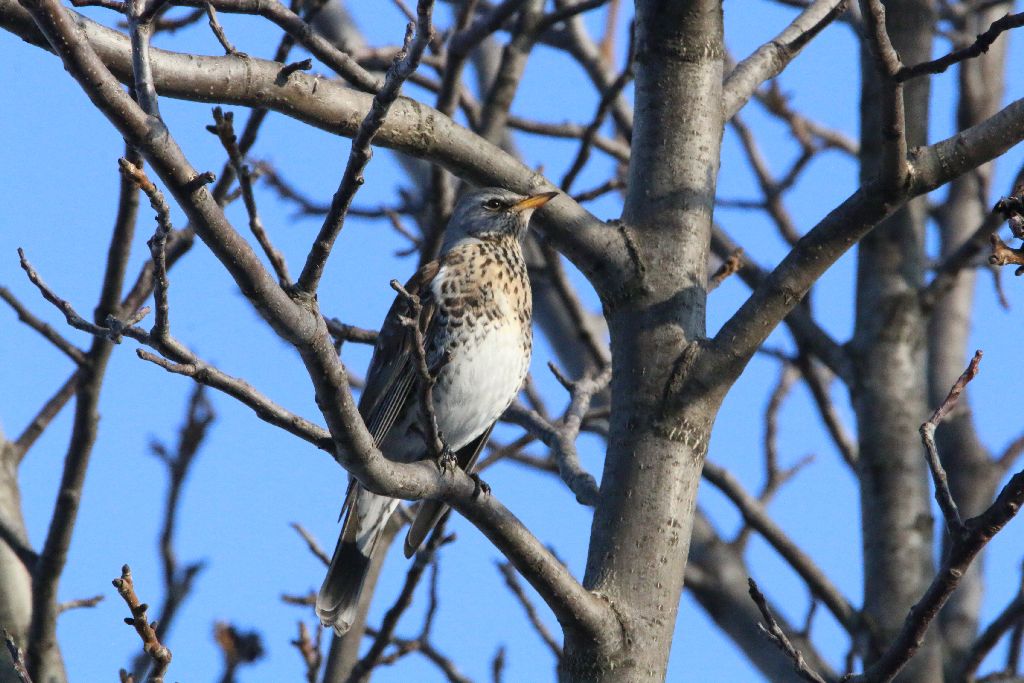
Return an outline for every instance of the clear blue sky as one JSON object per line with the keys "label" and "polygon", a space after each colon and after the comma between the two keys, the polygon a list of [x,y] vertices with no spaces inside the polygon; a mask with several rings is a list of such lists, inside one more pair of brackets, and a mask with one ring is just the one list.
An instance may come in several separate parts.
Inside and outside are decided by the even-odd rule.
{"label": "clear blue sky", "polygon": [[[299,618],[312,623],[310,612],[280,603],[280,593],[303,593],[318,586],[324,571],[287,524],[301,522],[330,548],[346,475],[328,456],[263,423],[230,398],[212,393],[218,419],[193,468],[181,505],[177,550],[180,561],[207,561],[167,643],[175,653],[170,680],[211,680],[220,670],[220,656],[210,634],[217,619],[262,632],[268,656],[240,674],[242,680],[299,680],[302,668],[292,640]],[[6,35],[0,42],[0,61],[7,64],[6,97],[0,107],[0,162],[7,171],[0,193],[0,280],[41,316],[63,330],[63,318],[40,298],[18,267],[16,247],[23,247],[43,277],[87,316],[95,305],[114,211],[122,142],[52,56]],[[105,594],[99,607],[62,615],[58,633],[73,681],[111,680],[141,646],[122,620],[126,610],[109,583],[124,562],[132,564],[141,598],[156,606],[161,600],[156,536],[163,508],[164,467],[146,451],[152,438],[174,441],[191,383],[137,359],[128,341],[113,354],[102,398],[100,427],[68,566],[60,587],[61,600]],[[199,243],[171,273],[172,332],[204,357],[310,419],[317,416],[311,388],[296,354],[267,329],[205,247]],[[553,662],[494,568],[499,555],[470,524],[455,519],[458,542],[443,549],[440,602],[433,642],[475,680],[489,680],[489,662],[500,644],[507,646],[506,681],[550,680]],[[777,519],[858,605],[862,599],[857,489],[816,419],[806,392],[798,388],[781,413],[780,452],[784,464],[814,453],[816,460],[770,506]],[[320,296],[325,311],[353,324],[376,327],[392,298],[388,280],[407,277],[415,263],[392,256],[404,243],[386,224],[350,219],[330,263]],[[972,344],[986,351],[981,374],[971,388],[980,434],[996,450],[1018,434],[1020,421],[1002,399],[1020,379],[1000,368],[1017,368],[1023,298],[1020,281],[1006,278],[1011,312],[998,309],[988,275],[980,276]],[[859,69],[856,44],[848,26],[832,26],[799,57],[781,80],[798,109],[856,138]],[[501,464],[486,474],[495,494],[580,574],[584,563],[591,515],[554,479]],[[15,435],[71,370],[68,360],[18,323],[10,312],[0,310],[0,425]],[[725,401],[709,453],[755,491],[762,480],[762,410],[778,372],[774,362],[757,358]],[[315,197],[329,199],[344,166],[350,142],[271,114],[253,152]],[[550,48],[537,48],[512,110],[544,121],[590,121],[597,102],[580,71]],[[730,682],[757,679],[757,674],[684,594],[668,679]],[[65,411],[28,456],[20,475],[32,543],[43,541],[68,436],[71,411]],[[803,232],[855,188],[856,167],[839,152],[821,154],[786,202]],[[738,58],[780,31],[794,14],[769,2],[726,2],[726,42]],[[196,168],[220,170],[224,152],[208,132],[209,106],[164,99],[160,108]],[[755,578],[788,618],[800,624],[807,605],[806,591],[796,576],[755,536],[748,551]],[[1016,589],[1024,526],[1019,520],[990,545],[985,617],[991,617]],[[823,278],[815,296],[818,319],[841,341],[851,334],[853,264],[851,253]],[[320,222],[294,218],[292,209],[261,188],[258,197],[265,226],[295,269]],[[785,252],[784,245],[761,215],[722,209],[715,216],[758,262],[773,265]],[[360,206],[394,202],[404,177],[389,152],[376,154],[356,201]],[[405,21],[388,2],[364,0],[350,5],[371,44],[396,43]],[[732,131],[726,133],[719,187],[722,198],[755,198],[758,192]],[[797,153],[786,131],[752,105],[745,113],[775,171],[781,171]],[[517,134],[525,160],[559,179],[576,152],[573,144]],[[238,50],[269,57],[278,35],[260,20],[222,15],[221,21]],[[933,141],[951,133],[953,72],[935,79]],[[840,666],[847,642],[830,616],[819,611],[812,637],[835,666]],[[215,54],[221,51],[203,22],[173,37],[159,36],[157,46]],[[377,681],[442,680],[436,669],[415,654],[377,674]],[[709,331],[715,331],[747,294],[734,277],[711,296]],[[370,621],[378,621],[401,585],[408,564],[395,552],[382,579]],[[726,500],[703,486],[699,502],[725,536],[733,534],[739,519]],[[541,338],[531,367],[556,410],[566,399],[545,368],[551,352]],[[130,274],[137,272],[154,222],[144,201]],[[575,187],[592,187],[608,176],[608,161],[598,154]],[[423,591],[396,631],[405,636],[418,634],[425,597]],[[999,164],[995,191],[1004,192],[1022,157],[1016,150]],[[593,438],[581,441],[583,464],[599,475],[602,455]],[[350,344],[344,358],[359,373],[369,359],[367,350]],[[618,201],[609,197],[590,206],[601,219],[618,217]],[[246,229],[242,206],[228,210],[240,230]],[[1008,100],[1022,96],[1021,83],[1010,79]],[[851,418],[844,390],[833,391],[847,418]],[[574,277],[592,307],[597,300],[580,277]],[[788,336],[777,332],[768,343],[788,348]],[[66,336],[86,346],[84,334],[65,329]],[[89,15],[111,23],[110,13],[90,10]]]}

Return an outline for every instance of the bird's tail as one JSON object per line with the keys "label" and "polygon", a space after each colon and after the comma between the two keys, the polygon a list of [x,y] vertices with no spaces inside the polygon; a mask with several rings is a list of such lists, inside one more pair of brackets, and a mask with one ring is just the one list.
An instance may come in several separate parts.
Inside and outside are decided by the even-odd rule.
{"label": "bird's tail", "polygon": [[325,578],[316,599],[315,610],[322,624],[333,628],[338,635],[343,635],[350,629],[355,617],[360,597],[380,535],[398,503],[395,499],[371,493],[357,484],[352,487],[345,505],[347,512],[340,536]]}

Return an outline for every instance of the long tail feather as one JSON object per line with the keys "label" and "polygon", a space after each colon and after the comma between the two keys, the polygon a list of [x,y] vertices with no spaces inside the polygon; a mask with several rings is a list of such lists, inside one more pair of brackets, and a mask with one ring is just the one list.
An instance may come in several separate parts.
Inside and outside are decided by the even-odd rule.
{"label": "long tail feather", "polygon": [[322,624],[333,628],[338,635],[343,635],[351,628],[359,602],[359,597],[370,566],[370,558],[362,553],[355,542],[347,541],[342,538],[339,541],[326,576],[316,600],[315,610]]}
{"label": "long tail feather", "polygon": [[325,578],[316,599],[315,610],[322,624],[333,628],[338,635],[342,635],[350,629],[356,614],[362,589],[366,579],[378,540],[397,504],[397,500],[371,493],[356,485],[349,493],[355,498],[350,504],[346,501],[347,515],[337,545]]}

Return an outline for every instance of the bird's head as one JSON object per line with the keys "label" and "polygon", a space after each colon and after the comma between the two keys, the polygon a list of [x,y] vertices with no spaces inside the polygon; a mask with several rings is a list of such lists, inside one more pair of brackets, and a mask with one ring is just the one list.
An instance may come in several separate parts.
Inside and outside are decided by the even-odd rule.
{"label": "bird's head", "polygon": [[443,251],[447,251],[452,247],[468,238],[484,241],[499,239],[510,236],[520,239],[524,236],[533,212],[559,194],[558,192],[545,192],[529,195],[522,195],[500,188],[483,188],[468,191],[459,199],[446,229]]}

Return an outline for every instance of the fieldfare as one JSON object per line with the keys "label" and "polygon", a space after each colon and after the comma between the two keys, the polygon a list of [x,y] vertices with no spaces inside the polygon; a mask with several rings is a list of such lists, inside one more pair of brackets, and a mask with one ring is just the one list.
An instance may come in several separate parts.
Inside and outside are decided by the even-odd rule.
{"label": "fieldfare", "polygon": [[[555,191],[525,196],[501,189],[487,188],[468,192],[460,199],[447,226],[439,259],[423,266],[406,284],[405,291],[420,298],[419,325],[424,346],[418,348],[415,330],[408,324],[414,309],[409,297],[398,295],[381,327],[358,408],[374,440],[387,458],[409,463],[435,455],[426,434],[434,434],[420,405],[420,354],[424,354],[428,367],[435,369],[432,390],[433,416],[446,451],[444,455],[469,473],[488,438],[494,423],[514,399],[526,375],[532,353],[531,291],[520,243],[534,210],[558,195]],[[381,533],[400,501],[370,492],[352,478],[343,507],[344,523],[328,572],[315,602],[320,621],[342,635],[350,628],[369,567]],[[447,508],[441,501],[422,501],[405,540],[405,555],[410,558]]]}

